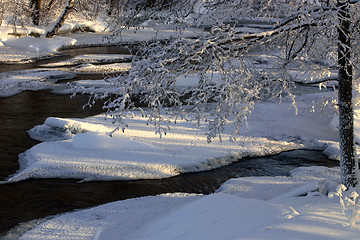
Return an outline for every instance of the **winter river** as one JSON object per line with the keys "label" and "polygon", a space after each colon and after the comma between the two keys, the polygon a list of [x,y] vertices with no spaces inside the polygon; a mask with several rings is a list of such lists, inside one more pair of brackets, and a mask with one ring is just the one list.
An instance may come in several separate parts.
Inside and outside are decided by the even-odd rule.
{"label": "winter river", "polygon": [[[217,189],[221,184],[231,177],[240,176],[285,175],[292,169],[299,166],[308,166],[315,165],[336,166],[337,162],[329,160],[318,151],[297,150],[283,153],[278,155],[260,158],[246,159],[218,169],[204,172],[183,174],[168,179],[158,180],[147,180],[79,183],[78,180],[60,179],[52,179],[28,180],[16,183],[0,185],[0,214],[1,218],[0,235],[22,222],[40,218],[77,209],[90,207],[113,201],[130,198],[170,192],[210,193]],[[31,140],[25,131],[30,129],[36,125],[42,124],[46,118],[51,116],[71,118],[81,118],[101,113],[101,106],[100,102],[91,109],[82,110],[82,106],[87,102],[88,96],[78,96],[74,99],[70,99],[68,95],[56,95],[46,91],[26,91],[10,97],[0,98],[1,113],[0,118],[0,181],[19,170],[18,155],[39,142]],[[11,71],[35,68],[39,64],[58,62],[80,54],[103,54],[107,53],[128,54],[127,50],[114,47],[93,47],[88,48],[73,49],[64,51],[68,55],[39,61],[34,63],[13,65],[0,64],[0,72]],[[78,74],[78,78],[89,79],[91,75],[83,74]],[[96,74],[92,77],[100,79],[101,75]]]}

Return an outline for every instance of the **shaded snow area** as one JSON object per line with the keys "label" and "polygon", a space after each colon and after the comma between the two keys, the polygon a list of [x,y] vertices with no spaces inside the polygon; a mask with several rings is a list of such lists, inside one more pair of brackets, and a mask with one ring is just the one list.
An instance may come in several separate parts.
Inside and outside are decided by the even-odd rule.
{"label": "shaded snow area", "polygon": [[[64,214],[44,221],[20,237],[21,240],[34,239],[95,239],[99,240],[118,239],[135,240],[146,239],[150,240],[189,239],[205,240],[234,239],[317,239],[359,239],[360,233],[360,221],[356,221],[351,229],[348,217],[339,203],[339,197],[327,197],[334,194],[339,180],[339,168],[331,169],[324,167],[301,167],[293,170],[289,177],[249,177],[232,179],[226,182],[215,194],[207,195],[194,195],[177,193],[131,199],[102,205],[91,209]],[[345,212],[353,210],[350,206],[346,206]]]}
{"label": "shaded snow area", "polygon": [[39,69],[34,70],[15,71],[0,73],[0,97],[7,97],[26,90],[37,90],[53,88],[55,86],[55,82],[62,80],[71,79],[75,77],[75,74],[62,71],[55,70]]}
{"label": "shaded snow area", "polygon": [[105,91],[110,94],[114,93],[115,94],[116,94],[118,89],[112,84],[111,83],[110,79],[103,79],[101,80],[81,80],[72,82],[68,85],[62,85],[58,87],[53,89],[52,91],[57,94],[72,94],[76,93],[89,94],[97,93],[101,94]]}
{"label": "shaded snow area", "polygon": [[[24,234],[20,239],[32,239],[36,240],[47,239],[111,239],[127,239],[135,229],[138,229],[148,222],[152,221],[162,215],[180,208],[188,203],[199,199],[201,195],[181,193],[175,193],[171,194],[165,194],[157,196],[151,196],[132,199],[106,204],[87,210],[64,214],[49,220],[42,223],[32,230]],[[99,237],[104,234],[106,237]],[[14,230],[13,234],[17,234]]]}

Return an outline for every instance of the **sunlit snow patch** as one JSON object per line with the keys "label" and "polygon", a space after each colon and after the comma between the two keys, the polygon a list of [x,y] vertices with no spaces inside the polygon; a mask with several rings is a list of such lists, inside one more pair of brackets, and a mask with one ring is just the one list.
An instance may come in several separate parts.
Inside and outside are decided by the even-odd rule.
{"label": "sunlit snow patch", "polygon": [[119,54],[86,54],[84,55],[79,55],[65,61],[62,61],[40,65],[40,66],[45,67],[54,67],[71,66],[80,64],[85,63],[92,63],[90,64],[97,63],[111,63],[122,62],[131,61],[131,60],[133,56],[129,55]]}
{"label": "sunlit snow patch", "polygon": [[[264,201],[256,199],[248,199],[228,194],[218,193],[209,195],[188,204],[182,208],[153,221],[139,229],[127,239],[145,240],[188,239],[206,239],[210,240],[227,239],[305,239],[313,240],[318,239],[359,239],[359,234],[360,228],[358,223],[352,229],[348,226],[346,218],[342,211],[340,204],[324,195],[317,193],[315,195],[309,194],[305,196],[279,198],[279,200]],[[294,191],[307,186],[307,183]],[[101,239],[106,239],[106,235],[104,234]]]}
{"label": "sunlit snow patch", "polygon": [[[313,183],[321,181],[329,192],[335,186],[327,186],[328,181],[339,180],[339,168],[333,169],[322,167],[296,168],[289,177],[256,177],[232,179],[225,183],[219,193],[203,196],[178,193],[124,200],[99,206],[94,208],[64,214],[48,219],[24,234],[20,239],[96,239],[100,240],[117,239],[140,239],[155,240],[181,239],[185,240],[192,239],[306,239],[312,240],[319,239],[358,239],[360,228],[358,221],[351,229],[337,199],[330,198],[320,192],[312,191]],[[246,187],[250,189],[247,193],[243,193]],[[295,193],[306,193],[301,195]]]}
{"label": "sunlit snow patch", "polygon": [[68,213],[54,217],[45,221],[24,234],[18,239],[23,240],[73,239],[126,239],[136,229],[138,229],[145,224],[167,213],[180,208],[186,204],[194,201],[202,197],[202,195],[182,193],[170,193],[156,196],[150,196],[119,201],[102,205],[94,208]]}
{"label": "sunlit snow patch", "polygon": [[295,181],[289,177],[283,176],[275,177],[267,176],[262,177],[249,177],[237,178],[231,179],[224,183],[217,191],[217,192],[233,194],[240,197],[245,198],[252,198],[264,200],[269,200],[290,191],[295,188],[303,185],[307,181]]}
{"label": "sunlit snow patch", "polygon": [[22,49],[34,52],[52,52],[56,51],[61,47],[74,45],[76,42],[76,40],[72,38],[59,37],[57,36],[53,38],[44,38],[24,37],[16,39],[10,39],[4,42],[5,46],[9,46],[18,49]]}
{"label": "sunlit snow patch", "polygon": [[71,68],[71,71],[75,72],[90,73],[104,73],[121,72],[130,70],[131,66],[131,64],[129,63],[118,63],[106,64],[96,65],[92,64],[88,63],[90,64],[84,64]]}
{"label": "sunlit snow patch", "polygon": [[[130,127],[123,132],[114,133],[112,138],[106,135],[109,129],[114,128],[110,121],[106,121],[102,115],[84,120],[60,119],[51,118],[47,120],[45,124],[30,131],[30,135],[35,138],[44,134],[45,138],[40,140],[44,140],[64,137],[68,141],[45,142],[37,145],[25,152],[20,159],[21,170],[16,174],[8,179],[9,182],[22,180],[33,177],[38,178],[56,177],[69,178],[76,178],[89,180],[152,179],[171,177],[184,172],[194,172],[208,170],[226,165],[246,156],[262,156],[302,147],[302,145],[281,141],[275,141],[259,137],[241,137],[235,142],[214,140],[211,144],[207,143],[207,138],[196,128],[184,120],[180,120],[171,126],[171,132],[161,138],[155,134],[153,126],[148,124],[147,119],[137,115],[127,119]],[[94,132],[90,134],[77,135],[85,132]],[[96,129],[100,125],[105,129]],[[65,137],[60,134],[66,132]],[[222,136],[226,139],[226,133]]]}
{"label": "sunlit snow patch", "polygon": [[108,136],[110,135],[102,134],[83,133],[79,134],[76,134],[72,142],[72,147],[76,149],[100,150],[123,150],[121,149],[127,150],[131,149],[133,151],[156,151],[157,149],[149,144],[144,143],[127,138],[120,135],[116,135],[113,137]]}
{"label": "sunlit snow patch", "polygon": [[133,56],[132,55],[118,54],[86,54],[84,55],[79,55],[74,57],[73,60],[75,61],[93,63],[108,63],[120,61],[128,61],[132,60]]}
{"label": "sunlit snow patch", "polygon": [[27,132],[31,138],[40,141],[54,141],[72,139],[76,133],[83,133],[87,132],[98,133],[108,133],[114,130],[113,128],[105,126],[99,123],[98,124],[94,123],[85,122],[80,120],[67,119],[63,119],[54,117],[50,117],[46,119],[44,124],[36,126]]}

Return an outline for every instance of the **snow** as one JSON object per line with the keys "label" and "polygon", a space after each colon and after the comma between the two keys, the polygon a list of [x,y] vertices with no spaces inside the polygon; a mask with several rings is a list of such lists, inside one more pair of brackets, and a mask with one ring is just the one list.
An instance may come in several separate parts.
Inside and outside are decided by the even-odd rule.
{"label": "snow", "polygon": [[76,76],[72,73],[55,70],[41,69],[33,69],[35,70],[12,71],[8,72],[0,73],[0,97],[7,97],[26,90],[35,90],[48,89],[54,87],[56,82],[60,80],[72,79]]}
{"label": "snow", "polygon": [[[115,77],[116,78],[106,78],[106,80],[82,80],[71,82],[71,88],[53,88],[53,92],[60,94],[71,94],[75,92],[85,94],[99,93],[103,93],[105,89],[109,94],[111,93],[116,94],[119,89],[112,83],[116,83],[119,79]],[[126,71],[130,69],[130,64],[126,63],[119,63],[121,64],[107,65],[108,64],[100,65],[87,65],[85,64],[76,68],[72,68],[71,71],[75,73],[80,73],[83,71],[89,73],[106,72],[106,73]],[[184,91],[197,84],[198,80],[198,76],[194,74],[186,74],[188,75],[179,76],[176,82],[176,87],[179,92]],[[218,80],[220,76],[214,72],[213,76],[214,84]],[[65,64],[65,61],[60,63],[61,64]],[[71,63],[72,61],[67,62]]]}
{"label": "snow", "polygon": [[16,39],[11,39],[4,42],[4,45],[7,46],[17,49],[21,49],[26,50],[33,52],[54,52],[61,48],[62,47],[74,45],[77,41],[75,39],[63,37],[59,37],[57,36],[51,39],[30,37],[26,36],[27,37],[23,37]]}
{"label": "snow", "polygon": [[106,80],[102,79],[104,80],[82,80],[71,82],[70,85],[71,86],[69,89],[68,85],[64,86],[59,86],[55,88],[52,89],[54,93],[61,94],[85,93],[89,94],[94,93],[103,93],[105,89],[109,94],[112,93],[116,94],[117,89],[110,83],[110,79]]}
{"label": "snow", "polygon": [[[19,63],[29,61],[54,55],[59,49],[70,46],[88,46],[110,44],[114,45],[120,43],[128,43],[133,44],[154,39],[167,39],[179,36],[179,32],[175,30],[156,28],[156,26],[143,27],[142,29],[132,28],[124,29],[121,33],[121,35],[114,36],[112,32],[104,31],[104,23],[99,22],[83,21],[79,22],[74,20],[73,24],[68,20],[61,29],[60,34],[64,35],[51,38],[24,36],[19,38],[9,35],[13,30],[12,28],[0,26],[0,62],[7,63]],[[202,35],[205,33],[199,29],[189,28],[181,32],[181,36],[188,37],[193,37]],[[72,34],[67,37],[64,34],[80,28],[89,28],[97,33],[82,33]],[[19,34],[27,34],[34,33],[43,34],[47,31],[44,29],[37,29],[27,28],[22,32],[18,30]]]}
{"label": "snow", "polygon": [[59,118],[54,117],[50,117],[45,120],[45,125],[49,126],[50,127],[64,129],[68,130],[71,132],[84,132],[88,131],[95,132],[100,132],[109,131],[112,129],[100,124],[95,124],[73,120],[67,120]]}
{"label": "snow", "polygon": [[150,144],[143,143],[139,141],[118,137],[110,137],[107,135],[97,135],[89,133],[83,133],[81,134],[76,134],[72,142],[72,148],[76,149],[99,150],[126,150],[130,149],[133,151],[139,151],[152,152],[158,149]]}
{"label": "snow", "polygon": [[76,178],[88,180],[131,179],[153,179],[174,176],[184,172],[202,171],[230,164],[240,158],[247,156],[263,156],[302,147],[303,145],[284,141],[276,141],[261,137],[242,136],[237,142],[215,140],[212,144],[208,144],[205,135],[191,124],[182,119],[171,125],[171,132],[161,138],[155,134],[153,126],[148,124],[147,120],[139,113],[128,118],[127,123],[130,127],[123,132],[116,132],[109,136],[114,127],[111,123],[111,119],[105,120],[104,115],[79,120],[51,118],[46,120],[44,125],[40,125],[28,132],[36,140],[58,140],[62,138],[69,140],[44,142],[35,146],[22,154],[20,162],[21,170],[6,181],[9,182],[19,181],[29,178],[46,178],[51,177]]}
{"label": "snow", "polygon": [[[32,138],[44,142],[33,147],[21,155],[20,161],[21,169],[5,181],[10,182],[20,181],[30,178],[49,178],[56,177],[92,180],[156,179],[174,176],[181,173],[203,171],[227,165],[244,157],[264,156],[294,149],[305,148],[322,150],[333,159],[339,159],[337,128],[333,125],[334,112],[330,109],[311,113],[309,106],[313,102],[333,93],[325,93],[300,95],[297,104],[299,115],[295,114],[291,101],[285,99],[280,106],[277,102],[267,101],[256,104],[255,109],[248,122],[248,129],[244,128],[236,141],[228,141],[232,131],[231,127],[227,128],[222,136],[223,142],[216,138],[211,144],[207,143],[205,132],[207,123],[203,122],[197,127],[183,119],[178,119],[175,125],[174,116],[163,116],[170,119],[170,124],[162,126],[171,128],[166,135],[158,136],[154,127],[140,111],[124,117],[124,122],[129,126],[123,131],[112,132],[117,126],[112,124],[112,120],[101,115],[83,119],[65,119],[52,117],[47,119],[44,124],[35,127],[28,132]],[[288,116],[280,119],[279,116]]]}
{"label": "snow", "polygon": [[293,170],[289,177],[249,177],[232,179],[225,183],[216,193],[205,196],[177,193],[131,199],[107,204],[86,210],[63,214],[44,221],[20,237],[21,240],[32,239],[120,239],[135,240],[146,239],[150,240],[173,239],[306,239],[359,239],[360,229],[359,220],[351,227],[337,197],[329,197],[336,189],[336,185],[339,180],[339,168],[331,169],[324,167],[304,167]]}
{"label": "snow", "polygon": [[[174,176],[185,172],[204,171],[223,166],[247,156],[262,156],[300,148],[319,149],[333,159],[339,159],[338,132],[334,111],[326,109],[320,114],[308,108],[315,101],[330,97],[332,93],[299,95],[297,102],[298,116],[288,98],[279,106],[278,102],[268,101],[256,104],[255,109],[249,120],[248,131],[244,128],[241,135],[235,142],[215,140],[209,145],[204,134],[206,122],[202,122],[199,128],[184,120],[169,123],[170,131],[161,137],[155,134],[154,128],[139,111],[124,118],[129,127],[123,132],[112,133],[115,127],[111,120],[102,115],[81,119],[48,118],[43,125],[36,126],[28,132],[33,139],[44,141],[20,155],[20,170],[1,184],[20,181],[31,178],[75,178],[87,181],[94,180],[154,179]],[[68,213],[45,220],[23,235],[19,239],[311,239],[359,239],[360,225],[357,221],[351,229],[348,219],[336,197],[330,198],[326,195],[337,188],[340,174],[338,168],[311,167],[294,169],[289,176],[273,177],[251,177],[231,179],[213,194],[206,196],[181,193],[172,193],[120,201],[85,210]],[[54,55],[60,48],[68,46],[98,45],[103,43],[136,42],[153,39],[165,39],[178,35],[176,31],[148,25],[141,29],[128,28],[121,35],[113,38],[110,33],[104,31],[106,27],[103,23],[69,21],[62,27],[62,33],[85,27],[102,33],[73,34],[69,37],[37,38],[27,36],[16,39],[8,34],[10,28],[0,28],[0,62],[12,63],[23,62]],[[9,96],[24,90],[57,89],[54,83],[59,80],[73,78],[74,74],[57,70],[35,70],[0,73],[0,97]],[[54,64],[42,65],[48,67],[62,67],[79,65],[68,70],[74,72],[126,71],[130,64],[117,62],[130,60],[130,55],[80,55],[69,60]],[[109,81],[84,81],[73,83],[78,92],[96,92],[107,88],[112,91]],[[178,77],[178,87],[190,87],[198,80],[192,75]],[[309,83],[313,79],[294,70],[291,75],[300,82]],[[197,36],[204,33],[199,30],[185,29],[182,36]],[[20,31],[23,35],[34,31],[43,34],[46,30],[26,28]],[[255,29],[241,28],[249,37],[259,35]],[[357,141],[359,141],[359,120],[358,113],[355,120]],[[223,139],[230,138],[231,127],[225,130]],[[327,78],[333,78],[335,73],[329,72]],[[70,91],[66,88],[63,93]]]}
{"label": "snow", "polygon": [[110,64],[105,64],[99,65],[89,64],[85,64],[79,65],[70,69],[71,72],[84,73],[110,73],[117,72],[128,71],[131,67],[131,63],[114,63]]}
{"label": "snow", "polygon": [[53,63],[43,64],[39,66],[41,67],[59,67],[77,65],[83,63],[111,63],[121,61],[131,61],[132,57],[131,55],[117,54],[87,54],[83,55],[78,55],[68,60],[64,61],[60,61]]}
{"label": "snow", "polygon": [[[255,232],[262,226],[275,221],[279,221],[278,218],[281,218],[281,213],[291,212],[291,209],[283,207],[263,203],[262,201],[253,199],[249,200],[240,198],[232,195],[219,193],[208,196],[186,206],[182,209],[167,216],[145,227],[145,229],[141,229],[129,239],[156,239],[160,240],[171,239],[234,239],[240,236],[246,236],[248,232]],[[256,211],[252,210],[256,207]]]}
{"label": "snow", "polygon": [[[168,212],[179,208],[185,204],[199,199],[200,195],[181,193],[173,193],[171,194],[165,194],[157,196],[151,196],[126,200],[107,204],[87,210],[73,212],[53,218],[42,223],[19,238],[20,239],[34,239],[38,240],[43,239],[126,239],[134,230],[139,228],[148,222]],[[104,235],[107,237],[100,237]]]}
{"label": "snow", "polygon": [[[43,125],[39,125],[29,131],[30,136],[44,142],[35,146],[21,155],[21,170],[6,181],[8,182],[20,181],[29,178],[61,177],[78,178],[85,180],[99,180],[157,178],[171,177],[182,172],[206,170],[228,164],[244,156],[261,156],[295,148],[336,149],[337,143],[337,130],[334,112],[331,109],[309,113],[314,109],[307,107],[314,101],[328,97],[333,93],[328,93],[306,94],[299,96],[297,106],[299,114],[295,115],[291,102],[285,99],[281,106],[277,102],[267,101],[256,104],[255,109],[249,120],[249,129],[235,142],[220,142],[216,140],[211,144],[206,143],[205,122],[198,129],[184,120],[178,120],[176,124],[169,123],[170,131],[161,137],[154,133],[154,128],[140,112],[135,112],[124,119],[129,126],[124,132],[116,132],[109,136],[115,126],[102,115],[81,119],[48,118]],[[262,177],[249,177],[230,179],[213,194],[206,196],[192,195],[179,193],[132,199],[111,203],[86,210],[72,212],[46,219],[26,233],[19,239],[201,239],[358,239],[360,232],[360,224],[356,221],[352,228],[337,197],[329,198],[327,193],[335,191],[340,181],[340,168],[314,167],[302,167],[291,171],[290,176]],[[231,129],[226,129],[223,139],[226,139]],[[183,85],[191,84],[188,77]],[[335,159],[339,152],[332,151]]]}
{"label": "snow", "polygon": [[45,29],[41,28],[42,27],[28,26],[16,26],[10,23],[6,24],[2,24],[0,30],[0,41],[2,41],[4,42],[10,39],[14,39],[16,35],[21,35],[19,36],[25,35],[38,34],[40,35],[45,33]]}
{"label": "snow", "polygon": [[[21,155],[20,161],[21,169],[5,181],[10,182],[20,181],[29,178],[47,178],[56,177],[92,180],[156,179],[174,176],[181,173],[203,171],[227,165],[244,157],[264,156],[294,149],[305,148],[322,150],[334,159],[339,159],[337,148],[338,133],[333,124],[334,112],[330,109],[311,113],[309,106],[313,102],[333,93],[321,93],[300,95],[297,104],[299,115],[295,114],[291,101],[285,99],[281,105],[276,102],[267,101],[256,104],[255,109],[248,121],[248,129],[244,128],[236,141],[228,141],[232,132],[231,126],[227,128],[222,136],[223,142],[216,138],[211,144],[207,143],[206,132],[206,122],[202,122],[200,127],[195,127],[192,123],[182,119],[174,121],[174,115],[163,116],[171,120],[166,127],[170,128],[166,135],[158,136],[155,128],[140,111],[124,117],[124,121],[129,127],[121,131],[112,132],[118,126],[112,125],[112,120],[101,115],[83,119],[72,119],[48,118],[43,125],[37,126],[30,130],[29,134],[32,138],[44,142],[33,147]],[[288,117],[279,119],[279,116]]]}
{"label": "snow", "polygon": [[[72,82],[73,90],[68,85],[63,83],[55,84],[58,80],[68,80],[76,77],[76,74],[91,73],[111,73],[127,71],[131,68],[131,64],[123,61],[127,61],[131,59],[131,55],[113,54],[88,54],[86,55],[79,55],[69,60],[59,62],[40,65],[42,68],[30,70],[16,71],[12,71],[0,73],[0,97],[7,97],[21,92],[27,90],[33,90],[50,89],[54,92],[61,94],[70,94],[74,92],[87,93],[92,93],[96,91],[102,91],[103,88],[109,88],[110,91],[114,92],[117,90],[109,82],[104,80],[92,81],[85,81],[87,80]],[[49,69],[48,67],[52,67],[54,69]],[[19,60],[23,60],[21,57]]]}
{"label": "snow", "polygon": [[31,62],[35,59],[38,59],[50,57],[54,55],[53,53],[43,52],[33,52],[29,50],[25,50],[16,48],[14,48],[7,46],[3,43],[1,43],[0,46],[0,63],[26,63]]}

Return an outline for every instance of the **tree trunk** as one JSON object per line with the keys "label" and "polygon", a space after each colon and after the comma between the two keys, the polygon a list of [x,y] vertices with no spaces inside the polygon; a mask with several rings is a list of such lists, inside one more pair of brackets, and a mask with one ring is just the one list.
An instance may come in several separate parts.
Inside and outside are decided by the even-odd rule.
{"label": "tree trunk", "polygon": [[354,139],[354,129],[352,95],[352,79],[353,73],[351,61],[351,39],[350,28],[351,24],[350,17],[350,9],[349,11],[350,4],[348,0],[338,0],[338,16],[339,20],[338,35],[338,53],[339,75],[339,90],[338,94],[339,108],[339,124],[340,146],[340,163],[342,178],[342,183],[347,187],[356,186],[357,182],[356,174],[358,167],[356,156],[356,151]]}
{"label": "tree trunk", "polygon": [[113,13],[115,7],[117,7],[116,5],[118,4],[118,0],[110,0],[110,4],[107,12],[109,16]]}
{"label": "tree trunk", "polygon": [[41,7],[43,0],[31,0],[30,4],[30,8],[32,8],[32,21],[34,25],[38,26],[40,22],[40,13]]}
{"label": "tree trunk", "polygon": [[69,14],[73,8],[75,0],[68,0],[68,1],[64,10],[60,16],[59,17],[54,26],[51,30],[46,33],[46,38],[51,38],[55,36],[58,32],[62,26],[66,19]]}

